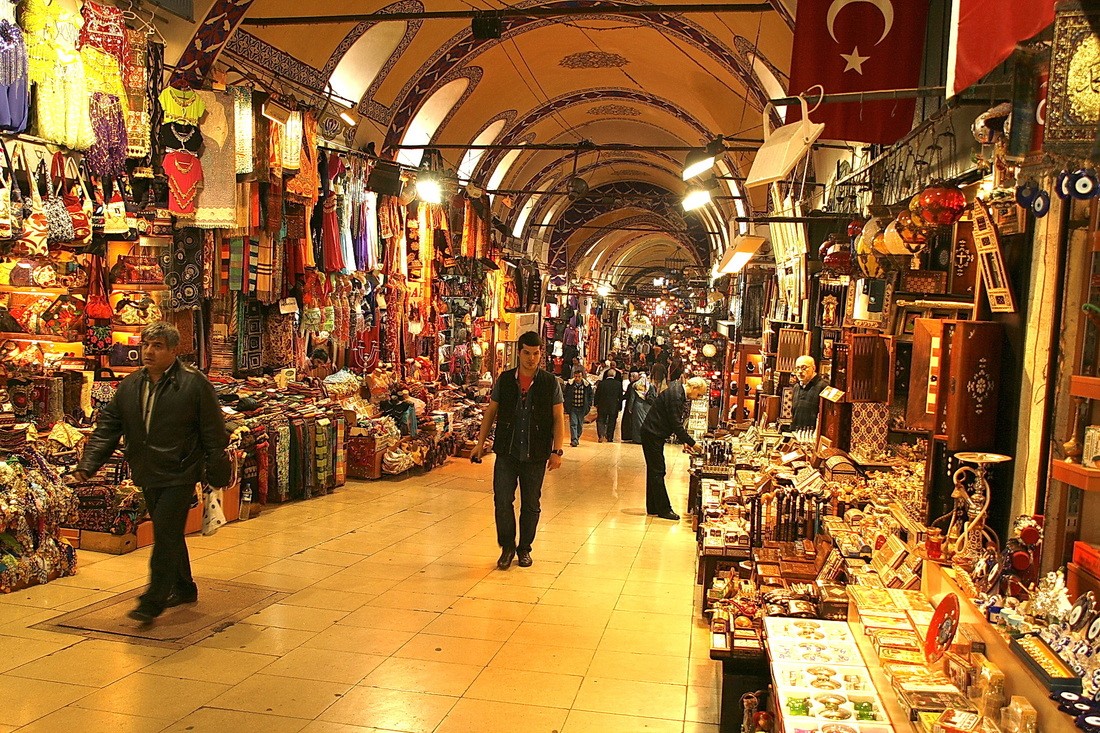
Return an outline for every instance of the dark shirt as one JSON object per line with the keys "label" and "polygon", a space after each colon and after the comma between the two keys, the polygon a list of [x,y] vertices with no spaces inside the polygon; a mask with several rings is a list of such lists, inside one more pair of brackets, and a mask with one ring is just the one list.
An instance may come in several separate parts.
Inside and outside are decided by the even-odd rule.
{"label": "dark shirt", "polygon": [[695,445],[695,441],[686,429],[685,424],[691,404],[681,383],[674,382],[656,397],[642,426],[642,432],[666,441],[674,433],[680,441],[690,446]]}
{"label": "dark shirt", "polygon": [[795,384],[792,409],[792,422],[791,426],[793,429],[812,428],[816,427],[820,403],[819,399],[822,391],[827,385],[826,381],[816,374],[804,387],[800,384]]}

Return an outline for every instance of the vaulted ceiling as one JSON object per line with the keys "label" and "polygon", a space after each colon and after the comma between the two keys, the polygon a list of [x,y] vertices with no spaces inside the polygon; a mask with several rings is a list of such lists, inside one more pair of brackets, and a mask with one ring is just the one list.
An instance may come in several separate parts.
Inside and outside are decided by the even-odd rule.
{"label": "vaulted ceiling", "polygon": [[[494,197],[494,213],[519,239],[547,242],[554,265],[623,282],[633,274],[672,260],[710,266],[728,243],[728,220],[745,210],[735,180],[722,180],[721,198],[702,210],[685,214],[676,204],[685,187],[680,176],[686,146],[702,146],[719,134],[751,141],[761,138],[761,114],[767,99],[784,94],[792,40],[791,9],[779,0],[753,6],[753,12],[732,11],[672,13],[677,2],[663,3],[643,15],[611,14],[601,0],[572,0],[561,5],[602,12],[553,18],[503,16],[500,40],[475,40],[468,19],[362,17],[345,21],[266,26],[264,19],[424,12],[486,10],[557,5],[553,2],[504,3],[499,0],[327,0],[323,4],[286,0],[196,0],[196,24],[170,20],[168,58],[197,80],[218,65],[242,68],[315,101],[328,94],[347,99],[362,120],[346,142],[359,146],[373,140],[380,150],[415,166],[421,150],[399,148],[404,143],[441,145],[448,165],[479,186],[510,192]],[[735,179],[749,170],[752,142],[723,155],[717,172]],[[566,197],[566,186],[575,166],[590,188],[588,195],[576,200]],[[474,142],[517,147],[472,152],[464,147]],[[570,150],[582,142],[591,142],[597,149]],[[624,144],[637,149],[609,150],[605,147]]]}

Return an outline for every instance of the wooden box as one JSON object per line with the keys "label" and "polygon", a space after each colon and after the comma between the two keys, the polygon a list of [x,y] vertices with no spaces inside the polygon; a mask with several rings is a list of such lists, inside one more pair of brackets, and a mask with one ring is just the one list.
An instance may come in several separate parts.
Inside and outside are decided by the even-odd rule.
{"label": "wooden box", "polygon": [[850,402],[890,402],[893,394],[894,358],[894,337],[875,334],[852,334],[850,343],[848,372],[845,378],[848,384],[847,397]]}
{"label": "wooden box", "polygon": [[80,542],[81,530],[73,528],[67,528],[61,527],[59,531],[61,537],[67,540],[74,549],[80,549]]}

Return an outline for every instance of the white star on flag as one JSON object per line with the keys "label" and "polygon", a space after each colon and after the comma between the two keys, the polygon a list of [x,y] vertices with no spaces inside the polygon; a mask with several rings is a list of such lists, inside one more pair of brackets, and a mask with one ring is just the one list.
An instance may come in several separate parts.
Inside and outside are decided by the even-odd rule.
{"label": "white star on flag", "polygon": [[861,75],[863,74],[862,67],[863,63],[869,59],[869,56],[861,56],[856,46],[851,54],[840,54],[841,58],[846,61],[846,65],[844,72],[854,70]]}

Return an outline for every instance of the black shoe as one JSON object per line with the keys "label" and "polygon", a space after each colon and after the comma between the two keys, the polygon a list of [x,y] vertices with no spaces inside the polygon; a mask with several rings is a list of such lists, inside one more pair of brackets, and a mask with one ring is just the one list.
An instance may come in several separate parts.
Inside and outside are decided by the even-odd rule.
{"label": "black shoe", "polygon": [[152,624],[155,619],[160,615],[161,611],[145,604],[141,604],[136,608],[128,613],[127,616],[132,619],[138,621],[144,625]]}
{"label": "black shoe", "polygon": [[197,589],[189,593],[172,592],[165,601],[164,607],[169,608],[187,604],[197,603],[198,597]]}
{"label": "black shoe", "polygon": [[670,511],[659,513],[657,516],[658,518],[675,521],[679,521],[681,517],[673,511],[669,510]]}
{"label": "black shoe", "polygon": [[520,550],[517,554],[518,560],[517,564],[521,567],[530,567],[533,563],[531,555],[529,551]]}
{"label": "black shoe", "polygon": [[515,549],[503,549],[497,563],[497,567],[502,570],[507,570],[516,554]]}

